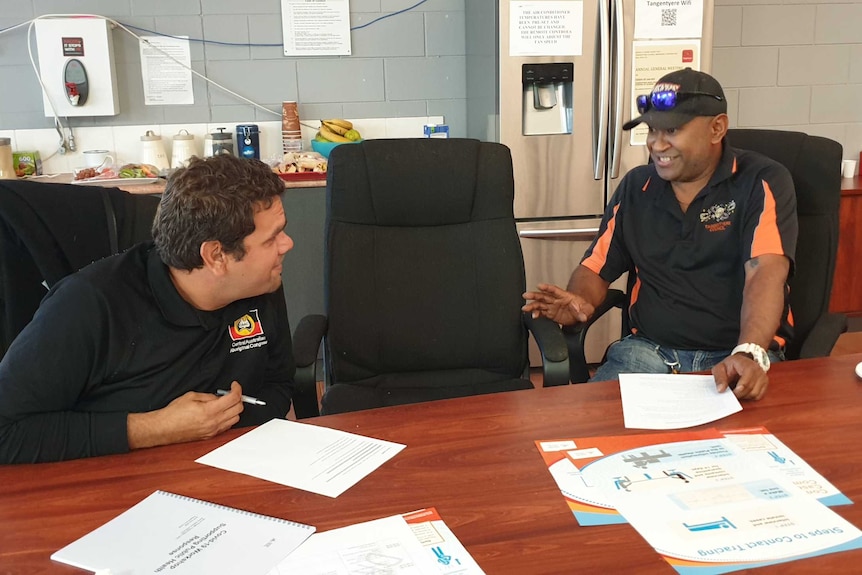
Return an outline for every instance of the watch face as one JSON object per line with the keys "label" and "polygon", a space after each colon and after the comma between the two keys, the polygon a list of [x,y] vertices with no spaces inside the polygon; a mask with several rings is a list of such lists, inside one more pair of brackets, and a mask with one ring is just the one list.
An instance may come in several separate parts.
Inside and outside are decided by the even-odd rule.
{"label": "watch face", "polygon": [[759,346],[755,344],[742,344],[735,348],[736,352],[749,356],[765,371],[769,371],[770,363],[767,352]]}
{"label": "watch face", "polygon": [[755,361],[766,371],[767,371],[770,365],[769,359],[767,353],[761,348],[756,348],[753,352]]}

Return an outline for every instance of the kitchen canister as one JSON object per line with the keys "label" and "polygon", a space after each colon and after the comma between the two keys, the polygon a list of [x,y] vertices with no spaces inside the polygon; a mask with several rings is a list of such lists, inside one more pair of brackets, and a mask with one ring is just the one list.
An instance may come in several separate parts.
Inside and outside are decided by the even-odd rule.
{"label": "kitchen canister", "polygon": [[260,159],[259,130],[257,124],[250,124],[246,125],[240,125],[236,126],[236,134],[238,155],[243,158],[249,158]]}
{"label": "kitchen canister", "polygon": [[11,139],[3,137],[4,138],[0,138],[0,179],[17,179],[12,153],[11,144]]}
{"label": "kitchen canister", "polygon": [[169,164],[162,140],[160,135],[156,135],[152,130],[147,130],[145,134],[140,137],[142,145],[141,163],[153,165],[160,171],[169,169]]}
{"label": "kitchen canister", "polygon": [[187,167],[188,163],[192,157],[198,155],[196,149],[194,135],[190,134],[185,129],[181,129],[172,139],[172,148],[171,167],[175,169],[183,167]]}

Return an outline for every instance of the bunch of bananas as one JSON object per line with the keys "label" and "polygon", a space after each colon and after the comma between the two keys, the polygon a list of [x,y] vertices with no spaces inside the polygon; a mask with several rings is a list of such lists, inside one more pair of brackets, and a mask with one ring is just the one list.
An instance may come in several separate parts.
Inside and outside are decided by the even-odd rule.
{"label": "bunch of bananas", "polygon": [[324,142],[347,143],[356,142],[362,139],[360,133],[355,129],[350,121],[342,119],[327,119],[321,121],[320,128],[315,138],[317,141]]}

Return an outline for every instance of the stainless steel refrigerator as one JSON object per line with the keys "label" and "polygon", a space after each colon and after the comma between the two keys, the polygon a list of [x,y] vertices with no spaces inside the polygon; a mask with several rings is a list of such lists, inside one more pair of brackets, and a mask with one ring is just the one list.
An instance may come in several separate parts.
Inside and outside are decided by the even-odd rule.
{"label": "stainless steel refrigerator", "polygon": [[[698,31],[688,33],[697,40],[658,38],[670,12],[647,14],[648,3],[631,0],[536,1],[510,0],[469,0],[466,4],[467,52],[467,136],[505,143],[512,151],[515,179],[515,212],[524,255],[528,289],[543,281],[565,287],[571,272],[596,234],[603,210],[625,172],[649,159],[645,145],[631,145],[631,133],[622,131],[622,124],[632,117],[633,99],[652,85],[644,80],[652,57],[666,67],[668,54],[680,48],[680,67],[690,66],[709,71],[711,60],[713,0],[704,0]],[[516,21],[525,28],[562,13],[558,27],[580,34],[580,48],[555,54],[530,54],[529,36],[516,29]],[[588,361],[599,361],[608,343],[620,337],[619,315],[610,315],[591,330],[587,353]],[[639,9],[638,38],[635,42],[635,6]],[[538,365],[536,349],[531,350],[531,363]],[[697,43],[694,62],[688,46]],[[638,76],[633,76],[633,58],[637,58]],[[647,16],[659,19],[651,29]],[[633,91],[632,83],[640,79],[642,84]]]}

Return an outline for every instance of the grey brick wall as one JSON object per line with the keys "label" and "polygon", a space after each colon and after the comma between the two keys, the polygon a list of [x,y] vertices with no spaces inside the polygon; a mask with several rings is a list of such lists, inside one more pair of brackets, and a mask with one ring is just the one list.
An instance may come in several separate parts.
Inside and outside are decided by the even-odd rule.
{"label": "grey brick wall", "polygon": [[[163,33],[217,41],[278,46],[226,46],[193,42],[190,54],[194,70],[277,113],[283,100],[298,100],[300,117],[312,119],[324,117],[379,118],[445,115],[454,136],[466,135],[465,22],[465,0],[429,0],[417,8],[351,33],[352,56],[291,58],[283,56],[280,0],[2,0],[0,31],[45,14],[84,13],[109,17],[121,23]],[[118,125],[225,122],[277,120],[277,116],[264,112],[195,77],[194,82],[195,105],[188,106],[144,106],[138,41],[120,28],[113,30],[121,112],[118,116],[73,119],[75,127]],[[27,55],[27,26],[0,33],[0,73],[5,89],[0,91],[0,130],[50,128],[53,121],[45,117],[40,90]],[[417,0],[351,0],[351,27],[361,26],[379,17],[413,6]],[[149,34],[132,28],[139,35]]]}
{"label": "grey brick wall", "polygon": [[716,0],[714,28],[713,72],[727,91],[732,127],[797,130],[828,137],[843,143],[845,159],[858,159],[862,146],[862,106],[859,99],[862,95],[862,0]]}
{"label": "grey brick wall", "polygon": [[[486,36],[486,29],[466,30],[467,12],[485,5],[488,0],[430,0],[413,10],[353,32],[351,57],[285,58],[280,47],[239,47],[192,43],[193,69],[276,112],[282,100],[299,100],[301,118],[336,116],[388,118],[435,115],[445,115],[454,136],[467,135],[467,120],[478,124],[472,132],[484,130],[485,118],[468,116],[468,99],[492,91],[494,55],[476,51],[475,35]],[[844,144],[846,158],[856,158],[862,144],[862,0],[716,0],[714,34],[713,72],[727,89],[732,126],[795,129],[832,138]],[[170,34],[241,43],[277,44],[281,42],[280,1],[276,0],[106,0],[2,0],[0,30],[44,14],[74,11],[107,16],[128,24]],[[273,117],[195,78],[195,104],[191,106],[144,106],[137,41],[121,30],[114,31],[122,113],[114,117],[75,119],[75,126],[162,124],[197,122],[273,121]],[[51,121],[44,117],[39,87],[28,63],[26,27],[0,34],[0,73],[5,89],[0,91],[0,130],[51,127]],[[416,4],[416,0],[351,0],[351,26],[355,27]],[[468,63],[489,73],[465,78]]]}

